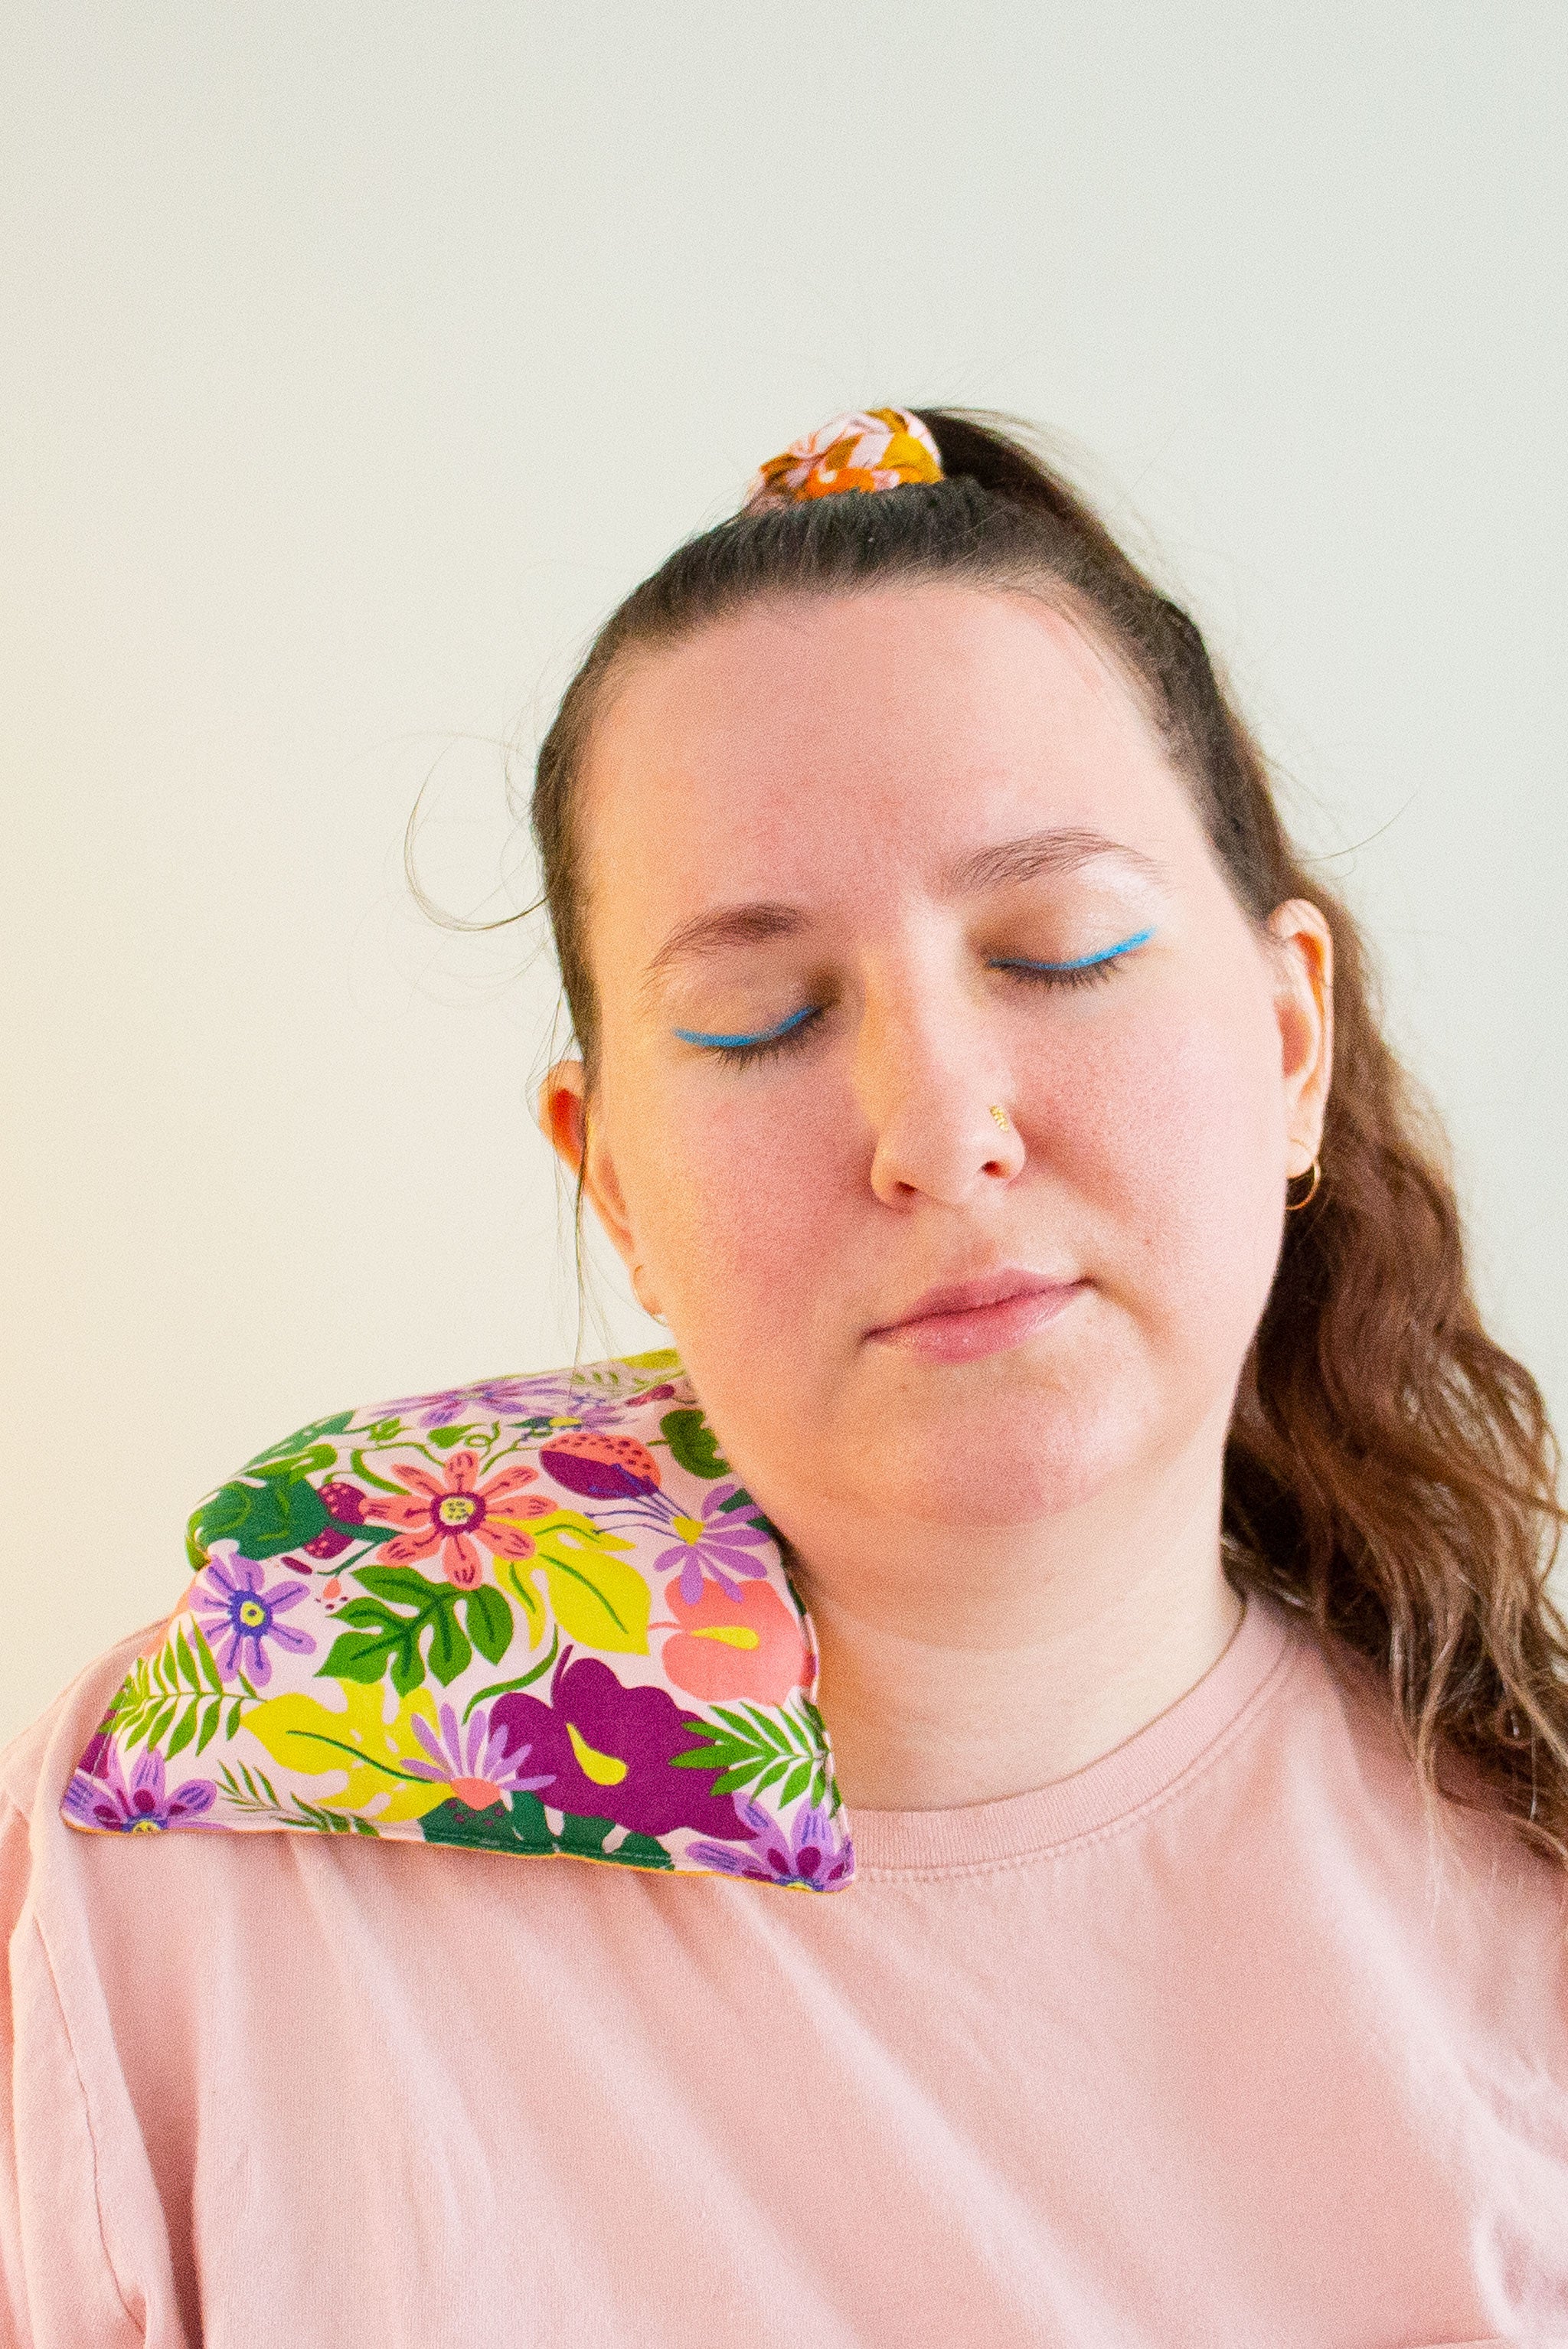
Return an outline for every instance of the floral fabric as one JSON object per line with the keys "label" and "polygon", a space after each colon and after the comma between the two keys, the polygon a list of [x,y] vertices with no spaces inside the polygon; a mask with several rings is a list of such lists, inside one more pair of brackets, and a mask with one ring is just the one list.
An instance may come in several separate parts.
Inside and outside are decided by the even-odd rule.
{"label": "floral fabric", "polygon": [[325,1417],[263,1453],[197,1506],[187,1533],[193,1583],[151,1648],[138,1661],[77,1766],[61,1807],[68,1824],[88,1832],[296,1830],[364,1835],[728,1876],[824,1891],[849,1882],[854,1864],[816,1692],[815,1639],[790,1587],[774,1531],[730,1472],[674,1352],[661,1351],[564,1372],[500,1379]]}
{"label": "floral fabric", "polygon": [[897,408],[839,415],[763,464],[753,478],[745,501],[746,510],[789,504],[850,492],[871,492],[911,483],[934,482],[944,478],[935,440],[918,415]]}

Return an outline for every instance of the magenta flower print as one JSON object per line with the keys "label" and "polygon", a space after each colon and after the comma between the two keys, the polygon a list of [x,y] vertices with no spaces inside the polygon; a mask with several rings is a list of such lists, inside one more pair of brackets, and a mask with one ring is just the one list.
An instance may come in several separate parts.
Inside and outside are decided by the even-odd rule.
{"label": "magenta flower print", "polygon": [[100,1775],[93,1775],[78,1765],[63,1801],[67,1816],[87,1827],[116,1833],[158,1830],[193,1822],[211,1808],[217,1792],[213,1781],[191,1779],[170,1790],[166,1785],[164,1758],[158,1751],[141,1751],[127,1780],[117,1754],[112,1748],[101,1758]]}
{"label": "magenta flower print", "polygon": [[655,1838],[684,1826],[721,1841],[746,1837],[750,1829],[738,1820],[733,1801],[714,1795],[710,1785],[719,1770],[680,1766],[677,1757],[700,1747],[701,1721],[682,1711],[666,1691],[650,1685],[629,1690],[598,1660],[563,1658],[552,1681],[550,1702],[516,1691],[494,1700],[490,1723],[507,1737],[509,1753],[527,1741],[534,1766],[551,1771],[550,1806],[580,1816],[604,1818]]}
{"label": "magenta flower print", "polygon": [[552,1436],[540,1448],[540,1464],[554,1480],[577,1495],[593,1499],[644,1500],[657,1493],[661,1482],[659,1465],[644,1444],[630,1436],[573,1429]]}
{"label": "magenta flower print", "polygon": [[214,1555],[191,1593],[191,1604],[225,1680],[242,1671],[257,1689],[265,1686],[273,1672],[268,1645],[297,1653],[313,1653],[316,1642],[307,1633],[278,1619],[307,1599],[308,1586],[296,1580],[266,1586],[262,1564],[235,1555],[226,1560]]}
{"label": "magenta flower print", "polygon": [[638,1524],[652,1519],[665,1537],[665,1546],[653,1560],[655,1572],[680,1568],[680,1593],[690,1603],[700,1597],[706,1578],[716,1583],[728,1599],[738,1599],[741,1580],[766,1577],[769,1567],[766,1552],[772,1539],[770,1530],[752,1514],[754,1506],[733,1478],[714,1485],[702,1498],[700,1516],[681,1510],[664,1487],[661,1466],[646,1445],[630,1435],[579,1429],[552,1434],[540,1447],[539,1461],[546,1475],[575,1495],[605,1506],[595,1513],[603,1524]]}
{"label": "magenta flower print", "polygon": [[787,1826],[777,1822],[755,1801],[736,1799],[735,1806],[752,1839],[739,1847],[730,1842],[705,1842],[691,1847],[689,1858],[721,1872],[776,1884],[827,1890],[850,1878],[853,1873],[853,1850],[848,1837],[835,1830],[825,1809],[808,1806]]}
{"label": "magenta flower print", "polygon": [[344,1480],[333,1479],[320,1485],[317,1494],[332,1522],[302,1546],[305,1556],[328,1561],[340,1556],[355,1541],[352,1529],[364,1525],[366,1495],[360,1488]]}
{"label": "magenta flower print", "polygon": [[552,1775],[523,1775],[531,1747],[510,1744],[506,1728],[490,1726],[485,1708],[479,1708],[466,1725],[459,1723],[452,1703],[440,1704],[438,1735],[420,1715],[415,1715],[411,1726],[427,1759],[409,1761],[406,1766],[411,1775],[448,1785],[452,1795],[473,1810],[484,1809],[516,1792],[538,1792],[552,1785]]}
{"label": "magenta flower print", "polygon": [[701,1518],[676,1514],[668,1528],[678,1539],[657,1554],[653,1566],[659,1573],[680,1568],[679,1589],[682,1599],[694,1604],[701,1596],[705,1577],[714,1581],[732,1601],[740,1596],[737,1580],[764,1577],[768,1570],[767,1557],[753,1553],[769,1548],[772,1536],[741,1509],[725,1510],[740,1489],[734,1481],[719,1484],[703,1497]]}
{"label": "magenta flower print", "polygon": [[102,1765],[105,1760],[113,1751],[114,1715],[112,1710],[89,1740],[79,1759],[77,1771],[90,1777],[104,1775]]}

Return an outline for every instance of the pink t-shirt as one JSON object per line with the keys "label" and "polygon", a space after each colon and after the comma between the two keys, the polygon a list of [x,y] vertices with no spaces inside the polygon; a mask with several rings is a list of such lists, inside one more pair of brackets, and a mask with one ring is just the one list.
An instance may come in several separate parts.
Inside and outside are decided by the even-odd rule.
{"label": "pink t-shirt", "polygon": [[1,2330],[28,2349],[661,2349],[1117,2344],[1117,2349],[1415,2349],[1438,2343],[1568,2343],[1568,1923],[1560,1880],[1492,1818],[1447,1812],[1434,1836],[1376,1693],[1339,1676],[1283,1612],[1254,1599],[1223,1659],[1181,1702],[1111,1755],[1040,1793],[948,1813],[855,1815],[859,1877],[836,1895],[323,1834],[79,1836],[57,1816],[68,1772],[142,1637],[93,1667],[1,1764],[14,2122],[0,2142]]}

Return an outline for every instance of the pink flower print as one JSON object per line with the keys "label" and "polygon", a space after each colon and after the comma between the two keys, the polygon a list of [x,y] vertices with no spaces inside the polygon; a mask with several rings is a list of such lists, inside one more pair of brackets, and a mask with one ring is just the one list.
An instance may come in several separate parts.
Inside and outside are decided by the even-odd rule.
{"label": "pink flower print", "polygon": [[191,1601],[225,1680],[242,1671],[258,1689],[268,1682],[273,1669],[267,1645],[298,1653],[313,1652],[316,1642],[306,1633],[277,1619],[306,1599],[309,1586],[294,1580],[265,1587],[263,1565],[237,1555],[227,1560],[214,1557],[191,1593]]}
{"label": "pink flower print", "polygon": [[725,1506],[741,1489],[733,1480],[715,1485],[704,1497],[700,1519],[679,1514],[672,1517],[668,1529],[679,1538],[659,1553],[654,1562],[655,1571],[665,1572],[680,1567],[679,1595],[690,1604],[701,1597],[705,1576],[713,1579],[731,1600],[740,1596],[737,1579],[766,1576],[767,1559],[748,1553],[771,1545],[771,1534],[748,1516],[744,1507],[726,1512]]}
{"label": "pink flower print", "polygon": [[713,1580],[704,1580],[698,1599],[688,1601],[676,1585],[668,1585],[665,1599],[677,1627],[662,1650],[664,1673],[682,1691],[707,1702],[742,1697],[766,1705],[780,1705],[793,1689],[810,1682],[812,1661],[801,1621],[766,1579],[752,1581],[730,1598]]}
{"label": "pink flower print", "polygon": [[211,1807],[217,1789],[211,1780],[191,1779],[172,1789],[166,1788],[164,1757],[153,1749],[139,1754],[128,1781],[112,1746],[104,1755],[96,1775],[78,1766],[66,1795],[64,1807],[70,1817],[85,1826],[118,1833],[158,1830],[190,1823]]}
{"label": "pink flower print", "polygon": [[403,1529],[380,1548],[378,1563],[394,1566],[414,1565],[440,1553],[445,1578],[458,1588],[472,1589],[482,1581],[484,1562],[478,1545],[509,1559],[524,1560],[534,1553],[534,1540],[512,1519],[549,1515],[555,1505],[543,1495],[525,1495],[524,1487],[537,1481],[537,1470],[525,1464],[503,1469],[482,1484],[477,1482],[478,1458],[465,1447],[451,1454],[444,1478],[416,1462],[399,1462],[396,1470],[407,1489],[403,1495],[376,1496],[367,1506],[368,1516]]}
{"label": "pink flower print", "polygon": [[413,1732],[428,1758],[407,1764],[412,1775],[447,1785],[452,1796],[474,1810],[480,1810],[502,1801],[511,1792],[539,1792],[552,1783],[553,1773],[530,1776],[521,1772],[531,1747],[525,1744],[510,1750],[505,1728],[490,1729],[485,1708],[478,1709],[464,1728],[459,1723],[451,1702],[443,1702],[439,1711],[439,1737],[420,1714],[413,1716]]}

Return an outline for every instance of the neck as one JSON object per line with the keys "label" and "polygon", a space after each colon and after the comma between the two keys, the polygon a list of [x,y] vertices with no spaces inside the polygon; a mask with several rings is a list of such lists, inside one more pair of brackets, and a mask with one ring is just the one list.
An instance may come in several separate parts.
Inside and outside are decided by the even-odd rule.
{"label": "neck", "polygon": [[1190,1460],[1158,1479],[1131,1506],[1108,1498],[1042,1524],[1001,1528],[890,1527],[868,1544],[864,1525],[841,1559],[814,1550],[797,1566],[820,1647],[820,1703],[832,1738],[840,1785],[851,1809],[941,1810],[1026,1793],[1079,1770],[1139,1732],[1186,1693],[1222,1655],[1241,1619],[1241,1603],[1221,1570],[1219,1463],[1196,1474]]}

